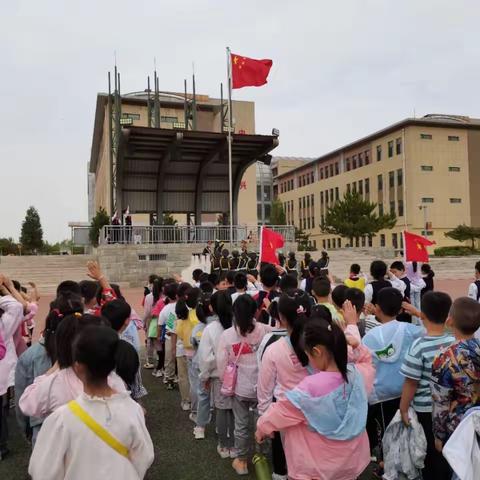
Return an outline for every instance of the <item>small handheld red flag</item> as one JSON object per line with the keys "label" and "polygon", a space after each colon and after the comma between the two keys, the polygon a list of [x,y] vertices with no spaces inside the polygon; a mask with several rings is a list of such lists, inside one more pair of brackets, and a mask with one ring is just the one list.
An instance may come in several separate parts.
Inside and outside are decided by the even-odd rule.
{"label": "small handheld red flag", "polygon": [[278,265],[279,261],[276,252],[276,250],[284,246],[284,237],[280,234],[272,230],[262,226],[261,232],[260,247],[260,257],[259,261],[262,262]]}
{"label": "small handheld red flag", "polygon": [[414,234],[410,232],[403,231],[404,239],[405,260],[408,262],[429,262],[429,255],[426,247],[436,244],[428,239],[422,236]]}
{"label": "small handheld red flag", "polygon": [[261,86],[267,83],[267,78],[273,63],[272,60],[268,59],[257,60],[231,53],[232,88],[236,89],[249,86]]}

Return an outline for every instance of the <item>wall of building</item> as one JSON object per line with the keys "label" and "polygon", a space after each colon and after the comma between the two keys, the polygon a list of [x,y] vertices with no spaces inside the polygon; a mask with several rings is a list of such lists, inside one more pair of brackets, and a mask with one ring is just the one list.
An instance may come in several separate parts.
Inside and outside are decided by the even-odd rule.
{"label": "wall of building", "polygon": [[470,224],[476,227],[480,227],[480,150],[480,132],[476,131],[470,131],[468,134],[468,151],[469,163],[468,167],[469,175],[469,190],[471,208],[470,209]]}
{"label": "wall of building", "polygon": [[104,129],[102,134],[102,138],[100,146],[95,179],[95,192],[94,196],[95,200],[95,209],[97,212],[101,206],[109,213],[111,212],[111,190],[110,153],[110,146],[108,130],[108,113],[107,108],[105,108],[104,121]]}

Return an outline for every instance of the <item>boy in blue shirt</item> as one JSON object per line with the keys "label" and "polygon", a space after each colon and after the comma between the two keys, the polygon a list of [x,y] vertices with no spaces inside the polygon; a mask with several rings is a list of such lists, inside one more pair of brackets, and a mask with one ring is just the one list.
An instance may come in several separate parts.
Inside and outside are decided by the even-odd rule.
{"label": "boy in blue shirt", "polygon": [[432,292],[425,293],[421,301],[421,312],[419,312],[411,305],[405,306],[409,313],[422,319],[426,331],[426,335],[415,340],[412,344],[405,358],[401,371],[405,378],[400,405],[400,409],[403,421],[406,425],[410,424],[408,410],[411,404],[415,411],[418,419],[424,430],[427,441],[427,454],[425,460],[425,467],[422,472],[423,480],[450,480],[452,473],[448,463],[441,453],[436,450],[432,422],[432,394],[430,385],[432,378],[432,363],[436,354],[452,344],[455,340],[453,336],[445,332],[445,324],[449,314],[452,303],[450,296],[444,292]]}

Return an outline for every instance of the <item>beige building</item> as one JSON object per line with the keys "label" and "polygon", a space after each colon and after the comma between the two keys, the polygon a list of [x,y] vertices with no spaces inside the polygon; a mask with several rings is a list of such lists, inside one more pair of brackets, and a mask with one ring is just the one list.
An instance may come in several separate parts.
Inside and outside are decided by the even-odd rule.
{"label": "beige building", "polygon": [[[113,212],[112,201],[112,172],[110,162],[110,147],[108,94],[99,93],[97,98],[91,157],[89,164],[89,209],[91,215],[101,207],[105,208],[109,213]],[[123,209],[130,204],[134,224],[147,225],[151,222],[150,216],[156,213],[149,204],[148,197],[154,195],[153,191],[157,186],[152,176],[143,178],[140,170],[128,179],[129,184],[124,187]],[[240,183],[238,202],[238,224],[257,225],[257,196],[256,165],[251,165],[245,172]],[[160,129],[185,130],[184,94],[161,92],[159,97],[160,107]],[[222,132],[222,114],[221,101],[205,95],[196,95],[196,130],[203,132]],[[148,118],[147,95],[143,92],[121,96],[121,126],[144,127],[149,126]],[[235,134],[255,134],[255,102],[241,101],[232,101],[233,125]],[[213,213],[202,214],[202,223],[217,223],[217,214]],[[176,213],[175,216],[180,223],[186,223],[188,211],[183,214]],[[149,174],[149,163],[145,161],[145,167],[135,167]],[[135,192],[136,200],[129,201],[129,192]],[[211,189],[219,188],[214,185],[216,179],[210,178]],[[224,211],[228,211],[228,200],[224,206]],[[192,95],[187,95],[188,101],[192,101]],[[189,174],[187,167],[185,177]],[[142,198],[145,198],[143,209]],[[137,206],[132,209],[133,202]],[[189,124],[192,119],[186,119]]]}
{"label": "beige building", "polygon": [[391,230],[383,231],[372,238],[360,238],[355,247],[383,247],[399,249],[403,247],[402,231],[406,229],[419,234],[425,233],[440,246],[456,244],[443,234],[462,223],[480,228],[480,119],[447,115],[429,115],[418,119],[406,119],[345,146],[301,166],[285,172],[274,172],[274,190],[284,206],[288,223],[300,227],[310,234],[310,239],[314,247],[331,249],[345,247],[348,241],[336,236],[322,233],[320,226],[328,208],[350,190],[359,192],[365,199],[377,203],[379,212],[395,212],[398,224]]}

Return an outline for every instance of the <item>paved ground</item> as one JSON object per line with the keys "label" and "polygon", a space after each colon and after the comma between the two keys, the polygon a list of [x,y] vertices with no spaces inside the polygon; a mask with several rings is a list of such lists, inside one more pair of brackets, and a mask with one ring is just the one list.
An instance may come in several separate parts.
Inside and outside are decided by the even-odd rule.
{"label": "paved ground", "polygon": [[[216,453],[216,444],[214,431],[211,425],[207,431],[207,439],[203,441],[195,441],[192,434],[193,424],[188,419],[188,415],[180,410],[180,403],[178,391],[168,392],[164,387],[160,380],[153,378],[147,370],[144,376],[144,382],[149,392],[144,403],[147,410],[147,424],[155,446],[155,461],[147,476],[147,480],[167,479],[192,480],[225,480],[238,478],[232,471],[229,460],[221,460]],[[19,480],[28,479],[27,472],[29,453],[29,447],[19,434],[12,411],[10,419],[11,431],[11,456],[0,463],[0,480]],[[455,298],[466,293],[470,279],[463,280],[439,280],[435,289],[447,291]],[[128,289],[123,292],[129,302],[141,313],[140,301],[143,289]],[[39,319],[43,319],[52,296],[44,296],[41,300]],[[366,480],[371,478],[368,473],[361,477]],[[253,474],[243,478],[250,479],[256,478]],[[41,320],[37,326],[41,328]]]}

